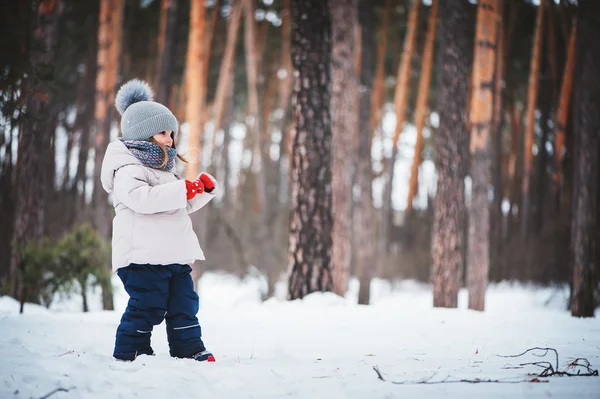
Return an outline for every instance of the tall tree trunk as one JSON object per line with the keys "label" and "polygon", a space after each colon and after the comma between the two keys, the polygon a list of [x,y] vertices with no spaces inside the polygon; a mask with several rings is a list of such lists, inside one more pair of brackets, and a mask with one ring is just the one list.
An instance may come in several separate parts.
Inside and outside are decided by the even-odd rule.
{"label": "tall tree trunk", "polygon": [[[123,7],[123,0],[101,0],[98,36],[98,50],[96,84],[95,126],[96,124],[95,150],[94,187],[92,197],[92,207],[94,211],[94,224],[97,230],[105,237],[109,237],[110,229],[110,222],[108,196],[100,184],[100,176],[102,161],[109,142],[115,91],[116,77],[121,46],[120,41]],[[108,310],[114,309],[112,294],[112,289],[109,280],[102,285],[102,293],[103,309]],[[110,269],[110,263],[105,266]]]}
{"label": "tall tree trunk", "polygon": [[185,173],[185,178],[191,180],[195,179],[200,171],[202,150],[201,146],[203,137],[204,125],[204,110],[206,95],[206,79],[207,57],[204,46],[205,40],[205,2],[202,0],[192,0],[190,8],[190,26],[188,40],[188,45],[186,58],[185,87],[187,92],[186,115],[186,120],[188,124],[188,152],[193,159],[187,159],[191,162],[187,165]]}
{"label": "tall tree trunk", "polygon": [[56,74],[52,67],[55,56],[55,48],[58,41],[58,21],[63,6],[61,1],[47,1],[40,1],[37,15],[31,13],[27,16],[33,20],[33,42],[29,49],[31,70],[25,83],[27,115],[19,130],[18,154],[16,171],[15,216],[12,244],[12,255],[9,278],[9,292],[17,296],[21,304],[22,314],[24,301],[39,301],[32,287],[26,287],[21,277],[22,267],[21,248],[29,242],[40,238],[43,234],[45,218],[44,212],[47,195],[47,174],[49,170],[49,156],[44,156],[50,147],[53,133],[50,127],[54,112],[52,108],[54,93],[51,87]]}
{"label": "tall tree trunk", "polygon": [[384,10],[382,16],[382,22],[377,49],[377,56],[374,88],[372,94],[371,106],[370,125],[371,130],[374,132],[378,121],[380,118],[380,110],[385,97],[385,58],[388,40],[389,20],[391,13],[392,0],[385,0],[384,5]]}
{"label": "tall tree trunk", "polygon": [[357,0],[330,0],[332,44],[331,71],[332,92],[331,101],[333,145],[332,150],[332,174],[333,226],[333,254],[332,258],[333,292],[343,297],[347,291],[350,271],[351,253],[352,168],[354,164],[356,151],[355,146],[357,123],[357,87],[355,67],[355,38],[354,31],[357,20]]}
{"label": "tall tree trunk", "polygon": [[282,21],[281,30],[281,67],[284,72],[280,77],[279,102],[279,108],[283,111],[280,123],[281,140],[280,143],[278,165],[275,186],[281,202],[284,202],[289,196],[289,182],[291,145],[292,137],[291,138],[292,129],[287,128],[288,121],[290,118],[290,102],[293,82],[290,44],[291,38],[290,5],[290,0],[283,0],[283,8],[281,14]]}
{"label": "tall tree trunk", "polygon": [[245,31],[244,31],[247,79],[248,83],[248,119],[247,127],[251,141],[252,155],[252,163],[251,170],[255,177],[257,206],[257,210],[260,214],[266,211],[267,191],[265,173],[265,158],[263,140],[263,122],[260,117],[258,93],[258,63],[256,43],[256,26],[254,18],[254,8],[252,0],[243,0],[245,23]]}
{"label": "tall tree trunk", "polygon": [[358,190],[353,221],[354,225],[354,246],[356,271],[360,282],[358,297],[358,304],[369,304],[371,279],[375,273],[375,251],[376,247],[374,221],[376,217],[372,201],[371,139],[373,131],[370,124],[372,91],[375,65],[375,50],[374,4],[369,0],[359,0],[359,9],[358,16],[361,29],[361,54],[360,85],[363,89],[359,90],[359,114],[358,151],[356,163],[356,183]]}
{"label": "tall tree trunk", "polygon": [[600,179],[599,167],[600,135],[600,80],[596,77],[600,67],[600,3],[592,0],[579,0],[578,11],[579,24],[577,46],[579,64],[577,99],[577,105],[575,113],[576,132],[574,158],[575,164],[572,225],[572,239],[571,237],[573,276],[571,298],[571,311],[573,316],[582,317],[593,317],[595,305],[594,300],[594,291],[597,281],[596,271],[600,270],[598,263],[598,205],[600,197],[600,188],[597,183]]}
{"label": "tall tree trunk", "polygon": [[415,122],[417,134],[413,162],[412,162],[406,211],[409,215],[412,211],[414,198],[417,192],[418,186],[418,172],[422,157],[423,143],[423,130],[427,114],[432,65],[433,65],[433,54],[437,22],[438,0],[433,0],[429,16],[428,29],[425,41],[425,47],[423,51],[421,72],[420,76],[418,94],[416,102]]}
{"label": "tall tree trunk", "polygon": [[332,237],[331,152],[332,137],[330,112],[331,100],[331,22],[328,3],[320,0],[291,0],[292,28],[292,59],[295,79],[292,102],[296,124],[296,134],[294,138],[292,157],[292,188],[290,206],[289,273],[288,300],[302,298],[311,292],[320,291],[330,291],[333,287],[331,264]]}
{"label": "tall tree trunk", "polygon": [[[238,0],[232,4],[232,12],[228,24],[225,48],[219,71],[219,76],[213,106],[213,131],[216,136],[221,127],[227,106],[227,99],[230,94],[230,89],[233,84],[234,78],[235,52],[242,11],[242,7]],[[210,152],[213,157],[214,150]]]}
{"label": "tall tree trunk", "polygon": [[458,292],[462,280],[465,206],[463,172],[464,158],[468,153],[463,147],[468,143],[465,114],[469,73],[468,61],[469,57],[469,18],[468,3],[461,0],[444,0],[439,3],[440,22],[438,35],[440,44],[439,50],[438,85],[439,89],[438,106],[440,117],[440,123],[434,138],[435,161],[438,178],[436,196],[434,204],[434,216],[432,246],[432,255],[433,267],[431,272],[435,307],[456,307]]}
{"label": "tall tree trunk", "polygon": [[539,83],[539,73],[542,43],[543,25],[544,20],[543,16],[545,3],[543,0],[538,7],[532,55],[529,79],[528,97],[526,118],[526,122],[524,156],[524,165],[522,190],[522,194],[521,235],[523,239],[527,239],[529,222],[530,206],[530,182],[532,173],[533,159],[533,154],[532,150],[534,142],[535,113],[537,102],[537,98]]}
{"label": "tall tree trunk", "polygon": [[570,105],[573,77],[573,72],[575,64],[576,34],[577,36],[577,19],[574,18],[568,43],[567,50],[567,58],[563,74],[559,100],[558,109],[556,113],[556,119],[554,124],[555,134],[555,157],[556,167],[554,177],[554,181],[555,201],[558,203],[559,190],[563,176],[563,165],[565,133]]}
{"label": "tall tree trunk", "polygon": [[497,8],[496,55],[495,60],[493,112],[493,122],[492,129],[493,139],[489,140],[492,144],[491,150],[493,155],[492,172],[492,179],[494,195],[490,221],[491,230],[490,239],[490,269],[497,271],[493,277],[497,279],[500,274],[498,268],[500,264],[499,260],[502,249],[502,229],[503,225],[502,202],[504,197],[503,182],[504,146],[503,134],[504,122],[502,95],[502,84],[504,76],[506,40],[505,41],[506,32],[504,28],[504,0],[498,0]]}
{"label": "tall tree trunk", "polygon": [[418,21],[419,8],[421,1],[417,0],[413,0],[409,13],[408,24],[404,41],[401,60],[398,68],[396,86],[394,96],[394,100],[396,119],[396,123],[392,146],[392,155],[385,163],[384,171],[385,185],[383,203],[382,209],[383,213],[382,217],[383,239],[386,244],[386,252],[389,251],[389,246],[391,222],[393,218],[392,211],[392,199],[394,172],[394,167],[398,150],[397,148],[399,137],[404,125],[409,92],[410,88],[411,62],[416,40],[416,32]]}
{"label": "tall tree trunk", "polygon": [[177,25],[177,6],[178,0],[161,0],[161,21],[159,33],[159,47],[157,60],[158,80],[157,85],[158,89],[157,96],[157,101],[164,104],[168,103],[170,86],[176,47],[175,44],[175,36]]}
{"label": "tall tree trunk", "polygon": [[468,305],[470,309],[483,311],[485,306],[485,293],[487,289],[489,266],[489,225],[490,221],[488,191],[491,177],[490,131],[492,126],[493,110],[493,89],[497,36],[497,20],[498,0],[479,0],[477,7],[476,41],[474,71],[474,84],[470,116],[471,120],[471,139],[470,143],[472,190],[469,212],[469,226],[467,264],[467,286],[469,293],[469,300]]}
{"label": "tall tree trunk", "polygon": [[[187,180],[194,180],[199,174],[201,165],[202,144],[204,128],[204,111],[207,89],[206,84],[207,56],[205,46],[205,33],[206,17],[205,2],[201,0],[192,0],[190,7],[190,22],[184,82],[184,89],[187,99],[185,114],[185,118],[188,124],[188,150],[189,156],[184,175]],[[199,235],[198,239],[203,244],[205,240],[206,213],[200,213],[194,218],[193,223]],[[195,286],[201,274],[197,264],[193,264],[191,276]]]}
{"label": "tall tree trunk", "polygon": [[[89,158],[91,127],[95,114],[95,98],[94,100],[97,69],[98,42],[97,37],[91,37],[86,58],[85,74],[84,79],[84,91],[82,101],[85,105],[81,114],[78,106],[78,112],[76,125],[82,128],[79,133],[79,149],[76,174],[73,185],[73,191],[80,194],[80,198],[77,202],[75,213],[75,220],[80,221],[85,203],[87,190],[86,187],[87,175],[86,171]],[[94,17],[94,31],[98,30],[99,19],[97,12]]]}

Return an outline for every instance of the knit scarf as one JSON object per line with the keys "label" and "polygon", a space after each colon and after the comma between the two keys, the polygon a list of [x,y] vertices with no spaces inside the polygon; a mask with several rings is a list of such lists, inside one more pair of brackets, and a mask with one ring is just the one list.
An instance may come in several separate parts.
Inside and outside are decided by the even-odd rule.
{"label": "knit scarf", "polygon": [[169,147],[165,147],[168,156],[168,160],[164,166],[160,167],[164,160],[164,155],[163,151],[159,145],[155,143],[147,141],[129,140],[122,140],[123,143],[136,158],[145,166],[165,171],[172,169],[174,165],[174,160],[177,154],[176,149]]}

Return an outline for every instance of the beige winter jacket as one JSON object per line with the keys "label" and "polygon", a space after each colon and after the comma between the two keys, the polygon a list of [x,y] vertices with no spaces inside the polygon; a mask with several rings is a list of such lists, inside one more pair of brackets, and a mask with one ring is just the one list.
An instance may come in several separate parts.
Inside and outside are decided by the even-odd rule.
{"label": "beige winter jacket", "polygon": [[109,144],[102,163],[101,176],[102,186],[112,197],[116,214],[113,220],[112,249],[112,260],[113,272],[132,263],[164,265],[169,264],[190,264],[197,260],[205,259],[196,235],[193,230],[189,214],[201,208],[214,198],[217,188],[211,193],[203,193],[188,201],[186,197],[185,181],[174,171],[163,171],[144,166],[126,147],[120,140]]}

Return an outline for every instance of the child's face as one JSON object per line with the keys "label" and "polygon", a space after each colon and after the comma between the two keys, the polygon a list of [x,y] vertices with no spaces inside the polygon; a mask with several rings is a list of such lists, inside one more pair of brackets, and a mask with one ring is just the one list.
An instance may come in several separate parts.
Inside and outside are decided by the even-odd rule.
{"label": "child's face", "polygon": [[154,139],[157,143],[166,147],[172,147],[173,143],[172,135],[172,131],[168,130],[167,131],[163,131],[154,135],[153,137]]}

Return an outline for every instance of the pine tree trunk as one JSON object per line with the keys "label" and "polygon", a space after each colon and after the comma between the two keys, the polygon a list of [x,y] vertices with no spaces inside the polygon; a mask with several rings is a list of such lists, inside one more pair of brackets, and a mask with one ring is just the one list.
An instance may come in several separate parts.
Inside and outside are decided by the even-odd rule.
{"label": "pine tree trunk", "polygon": [[594,300],[594,290],[598,281],[595,272],[599,270],[598,247],[598,218],[598,205],[600,198],[599,174],[600,130],[600,80],[596,77],[600,67],[600,2],[589,0],[579,0],[578,10],[579,26],[577,36],[578,67],[579,71],[578,75],[577,105],[575,113],[575,119],[574,184],[571,246],[573,273],[571,300],[571,311],[573,316],[582,317],[593,317],[595,305]]}
{"label": "pine tree trunk", "polygon": [[491,277],[497,279],[500,274],[498,268],[500,264],[499,260],[502,249],[502,231],[503,224],[502,203],[504,194],[503,185],[503,178],[504,150],[503,130],[504,124],[502,94],[502,84],[504,77],[505,60],[504,57],[506,44],[505,40],[504,17],[504,0],[498,0],[497,9],[497,29],[496,33],[497,41],[495,62],[493,112],[493,123],[492,127],[493,137],[491,150],[493,155],[492,174],[493,192],[494,192],[491,218],[490,251],[490,269],[497,272]]}
{"label": "pine tree trunk", "polygon": [[58,39],[58,22],[62,6],[62,1],[40,1],[37,14],[28,15],[35,20],[31,37],[33,41],[29,49],[31,70],[25,83],[26,103],[27,114],[19,130],[19,139],[16,172],[15,197],[15,217],[13,235],[11,241],[12,252],[9,279],[9,292],[23,301],[39,301],[36,290],[25,287],[21,279],[21,247],[32,240],[39,239],[44,231],[45,216],[44,211],[48,194],[46,184],[49,171],[49,156],[43,156],[49,152],[53,133],[51,129],[54,112],[52,105],[55,94],[52,90],[52,81],[55,77],[55,72],[51,67],[54,61],[55,49]]}
{"label": "pine tree trunk", "polygon": [[[111,220],[107,194],[100,184],[100,175],[102,162],[106,148],[110,141],[110,132],[114,100],[116,79],[120,50],[120,38],[123,9],[123,0],[101,0],[98,36],[98,50],[96,84],[95,126],[96,124],[95,150],[94,187],[92,197],[92,208],[94,212],[94,225],[103,237],[109,237]],[[103,283],[102,288],[103,310],[114,310],[111,283]],[[110,269],[110,263],[105,266]]]}
{"label": "pine tree trunk", "polygon": [[201,165],[202,143],[204,127],[204,110],[206,94],[206,79],[207,57],[204,46],[205,24],[205,0],[192,0],[190,7],[190,24],[186,62],[185,83],[184,87],[187,93],[186,114],[185,118],[188,124],[188,162],[185,172],[185,179],[194,180],[199,173]]}
{"label": "pine tree trunk", "polygon": [[293,144],[290,212],[289,271],[288,300],[302,298],[311,292],[320,291],[330,291],[333,287],[331,264],[332,240],[331,149],[332,138],[330,109],[331,103],[331,22],[328,4],[320,0],[291,0],[292,28],[292,43],[291,48],[295,79],[292,102],[296,127],[296,133]]}
{"label": "pine tree trunk", "polygon": [[577,36],[577,20],[575,17],[570,33],[567,50],[567,59],[564,69],[560,93],[558,109],[556,113],[556,119],[554,124],[555,134],[555,151],[556,171],[554,177],[554,189],[557,201],[558,200],[559,190],[563,176],[563,166],[565,134],[571,97],[573,77],[573,72],[575,64],[576,34]]}
{"label": "pine tree trunk", "polygon": [[471,138],[470,143],[472,190],[469,212],[469,220],[467,282],[467,286],[469,293],[469,301],[468,305],[470,309],[483,311],[485,307],[485,293],[487,289],[489,268],[489,239],[490,235],[489,226],[490,221],[488,193],[491,177],[490,131],[492,127],[493,111],[493,89],[495,60],[498,0],[479,0],[477,8],[476,40],[474,71],[474,84],[470,116],[471,120]]}
{"label": "pine tree trunk", "polygon": [[427,114],[431,72],[433,64],[433,53],[437,22],[438,0],[433,0],[429,16],[428,29],[425,41],[425,47],[423,51],[421,72],[420,76],[418,93],[416,102],[415,121],[417,136],[409,184],[409,191],[407,201],[406,213],[411,214],[413,206],[413,201],[418,189],[418,172],[422,157],[423,143],[423,130]]}
{"label": "pine tree trunk", "polygon": [[354,31],[357,20],[357,0],[330,0],[332,44],[332,65],[331,74],[332,90],[331,101],[333,145],[332,150],[332,174],[333,226],[333,254],[332,258],[333,292],[343,297],[347,291],[350,271],[351,251],[352,166],[355,161],[355,142],[357,123],[357,87],[355,67],[355,38]]}
{"label": "pine tree trunk", "polygon": [[544,20],[543,15],[545,2],[542,1],[538,7],[533,49],[529,79],[528,97],[526,119],[525,141],[524,154],[524,165],[522,190],[522,194],[521,235],[523,239],[527,239],[530,209],[530,182],[532,173],[533,159],[533,154],[532,150],[534,143],[535,111],[536,107],[539,82],[539,73],[542,43],[543,25]]}
{"label": "pine tree trunk", "polygon": [[283,0],[283,8],[281,12],[282,23],[281,28],[281,67],[285,72],[284,77],[280,76],[279,101],[279,108],[283,111],[280,123],[281,140],[279,149],[278,170],[279,172],[276,177],[275,185],[280,201],[284,202],[288,199],[289,195],[290,154],[291,152],[292,130],[287,127],[291,112],[290,102],[293,82],[290,45],[291,35],[290,8],[290,0]]}
{"label": "pine tree trunk", "polygon": [[356,271],[360,282],[358,297],[358,304],[369,304],[371,279],[375,274],[376,261],[375,256],[376,247],[374,221],[376,217],[372,201],[372,178],[371,155],[371,143],[372,131],[370,123],[372,108],[371,106],[375,64],[375,41],[374,8],[373,2],[369,0],[360,0],[358,17],[361,28],[361,52],[360,85],[364,89],[359,91],[359,113],[358,154],[356,164],[356,184],[359,188],[353,220],[354,224],[354,248]]}
{"label": "pine tree trunk", "polygon": [[392,154],[390,158],[385,161],[384,171],[385,185],[382,210],[383,232],[383,239],[386,243],[386,251],[389,251],[389,246],[391,222],[393,218],[392,209],[392,198],[394,174],[394,166],[398,150],[397,145],[404,124],[410,87],[411,67],[411,62],[416,40],[416,32],[418,21],[419,8],[421,1],[417,0],[413,0],[409,13],[407,30],[404,40],[402,55],[397,74],[396,86],[394,96],[394,105],[396,117],[396,124],[392,144]]}
{"label": "pine tree trunk", "polygon": [[[87,177],[86,168],[89,156],[91,134],[90,129],[95,116],[95,103],[94,99],[97,67],[98,42],[97,37],[91,37],[86,58],[85,74],[84,78],[84,96],[81,101],[86,103],[83,113],[78,113],[76,125],[81,127],[79,135],[79,149],[76,174],[73,185],[73,191],[81,194],[77,203],[75,213],[75,220],[80,221],[86,199],[86,185]],[[98,30],[98,12],[94,18],[94,30]]]}
{"label": "pine tree trunk", "polygon": [[380,118],[380,112],[385,96],[384,97],[385,89],[385,58],[388,40],[389,20],[391,13],[392,0],[385,0],[384,5],[384,10],[382,16],[382,23],[378,42],[376,67],[374,87],[372,95],[370,123],[371,131],[374,132],[378,121]]}
{"label": "pine tree trunk", "polygon": [[263,140],[263,122],[260,117],[261,117],[258,94],[258,66],[256,32],[256,25],[254,19],[254,8],[252,0],[243,0],[245,23],[244,21],[245,32],[244,30],[246,68],[248,87],[248,112],[247,125],[252,151],[252,163],[251,170],[254,175],[256,187],[257,212],[266,214],[267,198],[267,191],[265,173],[265,158]]}
{"label": "pine tree trunk", "polygon": [[462,147],[468,143],[465,116],[469,71],[468,63],[469,45],[468,29],[469,21],[468,3],[461,0],[444,0],[439,3],[439,78],[438,108],[440,116],[440,123],[434,138],[435,161],[438,178],[436,195],[434,203],[434,218],[432,244],[432,258],[433,264],[431,272],[435,307],[456,307],[458,292],[462,281],[465,207],[463,172],[464,157],[468,154]]}
{"label": "pine tree trunk", "polygon": [[156,101],[164,104],[168,103],[170,86],[176,47],[175,42],[175,36],[177,25],[177,12],[178,0],[161,0],[161,21],[159,33],[159,47],[157,60],[158,80],[156,87],[158,88]]}
{"label": "pine tree trunk", "polygon": [[[225,48],[219,71],[219,76],[213,104],[213,128],[214,134],[217,134],[221,127],[227,106],[227,99],[230,94],[230,89],[234,80],[235,52],[242,11],[243,10],[238,0],[232,4],[232,12],[228,24]],[[213,156],[214,151],[211,151],[211,156]]]}

